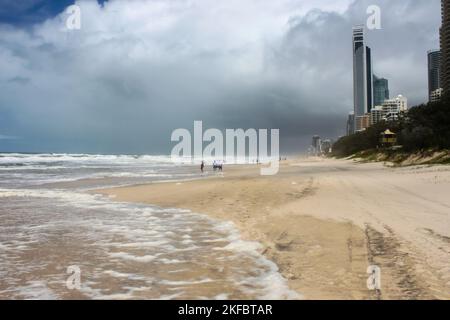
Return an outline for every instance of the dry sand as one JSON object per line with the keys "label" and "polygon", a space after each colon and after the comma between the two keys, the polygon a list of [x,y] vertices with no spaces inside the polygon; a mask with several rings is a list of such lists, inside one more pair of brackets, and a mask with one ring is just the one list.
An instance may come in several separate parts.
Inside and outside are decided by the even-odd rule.
{"label": "dry sand", "polygon": [[[220,219],[233,221],[240,230],[244,239],[258,241],[263,243],[265,255],[276,263],[292,289],[296,290],[307,299],[450,299],[450,166],[389,168],[380,163],[360,164],[345,160],[299,159],[284,162],[277,176],[260,176],[258,166],[227,166],[224,174],[196,181],[160,183],[98,191],[113,196],[118,200],[154,204],[163,207],[185,208]],[[366,288],[367,270],[368,265],[378,265],[381,269],[381,291],[371,291]]]}

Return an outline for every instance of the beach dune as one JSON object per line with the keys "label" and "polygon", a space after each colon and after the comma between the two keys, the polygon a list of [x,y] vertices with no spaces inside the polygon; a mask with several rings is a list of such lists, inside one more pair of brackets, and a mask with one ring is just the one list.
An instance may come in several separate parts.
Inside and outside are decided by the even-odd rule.
{"label": "beach dune", "polygon": [[[346,160],[339,160],[314,158],[289,160],[282,163],[279,174],[272,176],[260,176],[258,166],[228,166],[222,176],[211,173],[211,178],[192,181],[168,182],[95,191],[112,196],[117,200],[152,204],[160,206],[187,209],[219,219],[232,221],[239,229],[244,239],[258,241],[263,245],[263,254],[276,263],[292,289],[297,290],[305,299],[450,299],[450,189],[450,168],[445,166],[424,167],[389,168],[380,163],[361,164]],[[368,268],[372,264],[381,268],[381,289],[372,291],[367,288]]]}

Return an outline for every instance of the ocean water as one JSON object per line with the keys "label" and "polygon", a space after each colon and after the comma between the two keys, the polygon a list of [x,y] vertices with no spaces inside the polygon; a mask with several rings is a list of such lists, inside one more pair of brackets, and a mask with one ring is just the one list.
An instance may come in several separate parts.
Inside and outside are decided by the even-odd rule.
{"label": "ocean water", "polygon": [[[260,244],[242,240],[233,223],[211,219],[206,216],[177,208],[163,209],[155,206],[117,202],[107,197],[86,192],[95,188],[147,183],[155,181],[196,179],[201,178],[197,167],[181,162],[175,163],[165,156],[124,156],[52,154],[0,154],[0,299],[289,299],[299,297],[287,287],[287,282],[279,273],[276,265],[260,254]],[[68,283],[74,267],[80,271],[78,288],[71,287]]]}

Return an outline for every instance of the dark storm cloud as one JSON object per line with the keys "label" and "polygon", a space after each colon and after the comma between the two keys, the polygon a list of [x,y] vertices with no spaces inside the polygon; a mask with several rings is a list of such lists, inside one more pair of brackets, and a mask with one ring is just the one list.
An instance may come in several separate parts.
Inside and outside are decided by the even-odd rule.
{"label": "dark storm cloud", "polygon": [[413,105],[426,100],[426,51],[438,46],[439,0],[357,1],[349,5],[349,1],[208,1],[199,0],[189,2],[178,1],[109,1],[102,8],[94,1],[79,2],[82,9],[82,30],[69,32],[64,29],[64,13],[27,31],[9,26],[0,27],[0,114],[0,134],[23,137],[18,141],[1,140],[0,147],[71,152],[166,153],[171,150],[170,135],[175,128],[191,128],[194,120],[203,120],[205,128],[280,128],[282,150],[297,151],[306,147],[313,133],[334,138],[344,133],[346,116],[352,108],[352,81],[351,26],[365,22],[367,5],[378,4],[382,10],[382,29],[368,32],[368,41],[374,52],[374,70],[379,75],[389,78],[392,94],[405,94]]}

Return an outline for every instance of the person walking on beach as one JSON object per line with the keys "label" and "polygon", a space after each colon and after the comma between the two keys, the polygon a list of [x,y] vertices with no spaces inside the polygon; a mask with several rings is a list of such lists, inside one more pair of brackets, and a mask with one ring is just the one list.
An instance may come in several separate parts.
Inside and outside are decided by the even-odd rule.
{"label": "person walking on beach", "polygon": [[200,168],[202,173],[204,172],[204,167],[205,165],[203,160],[201,163],[201,164]]}

